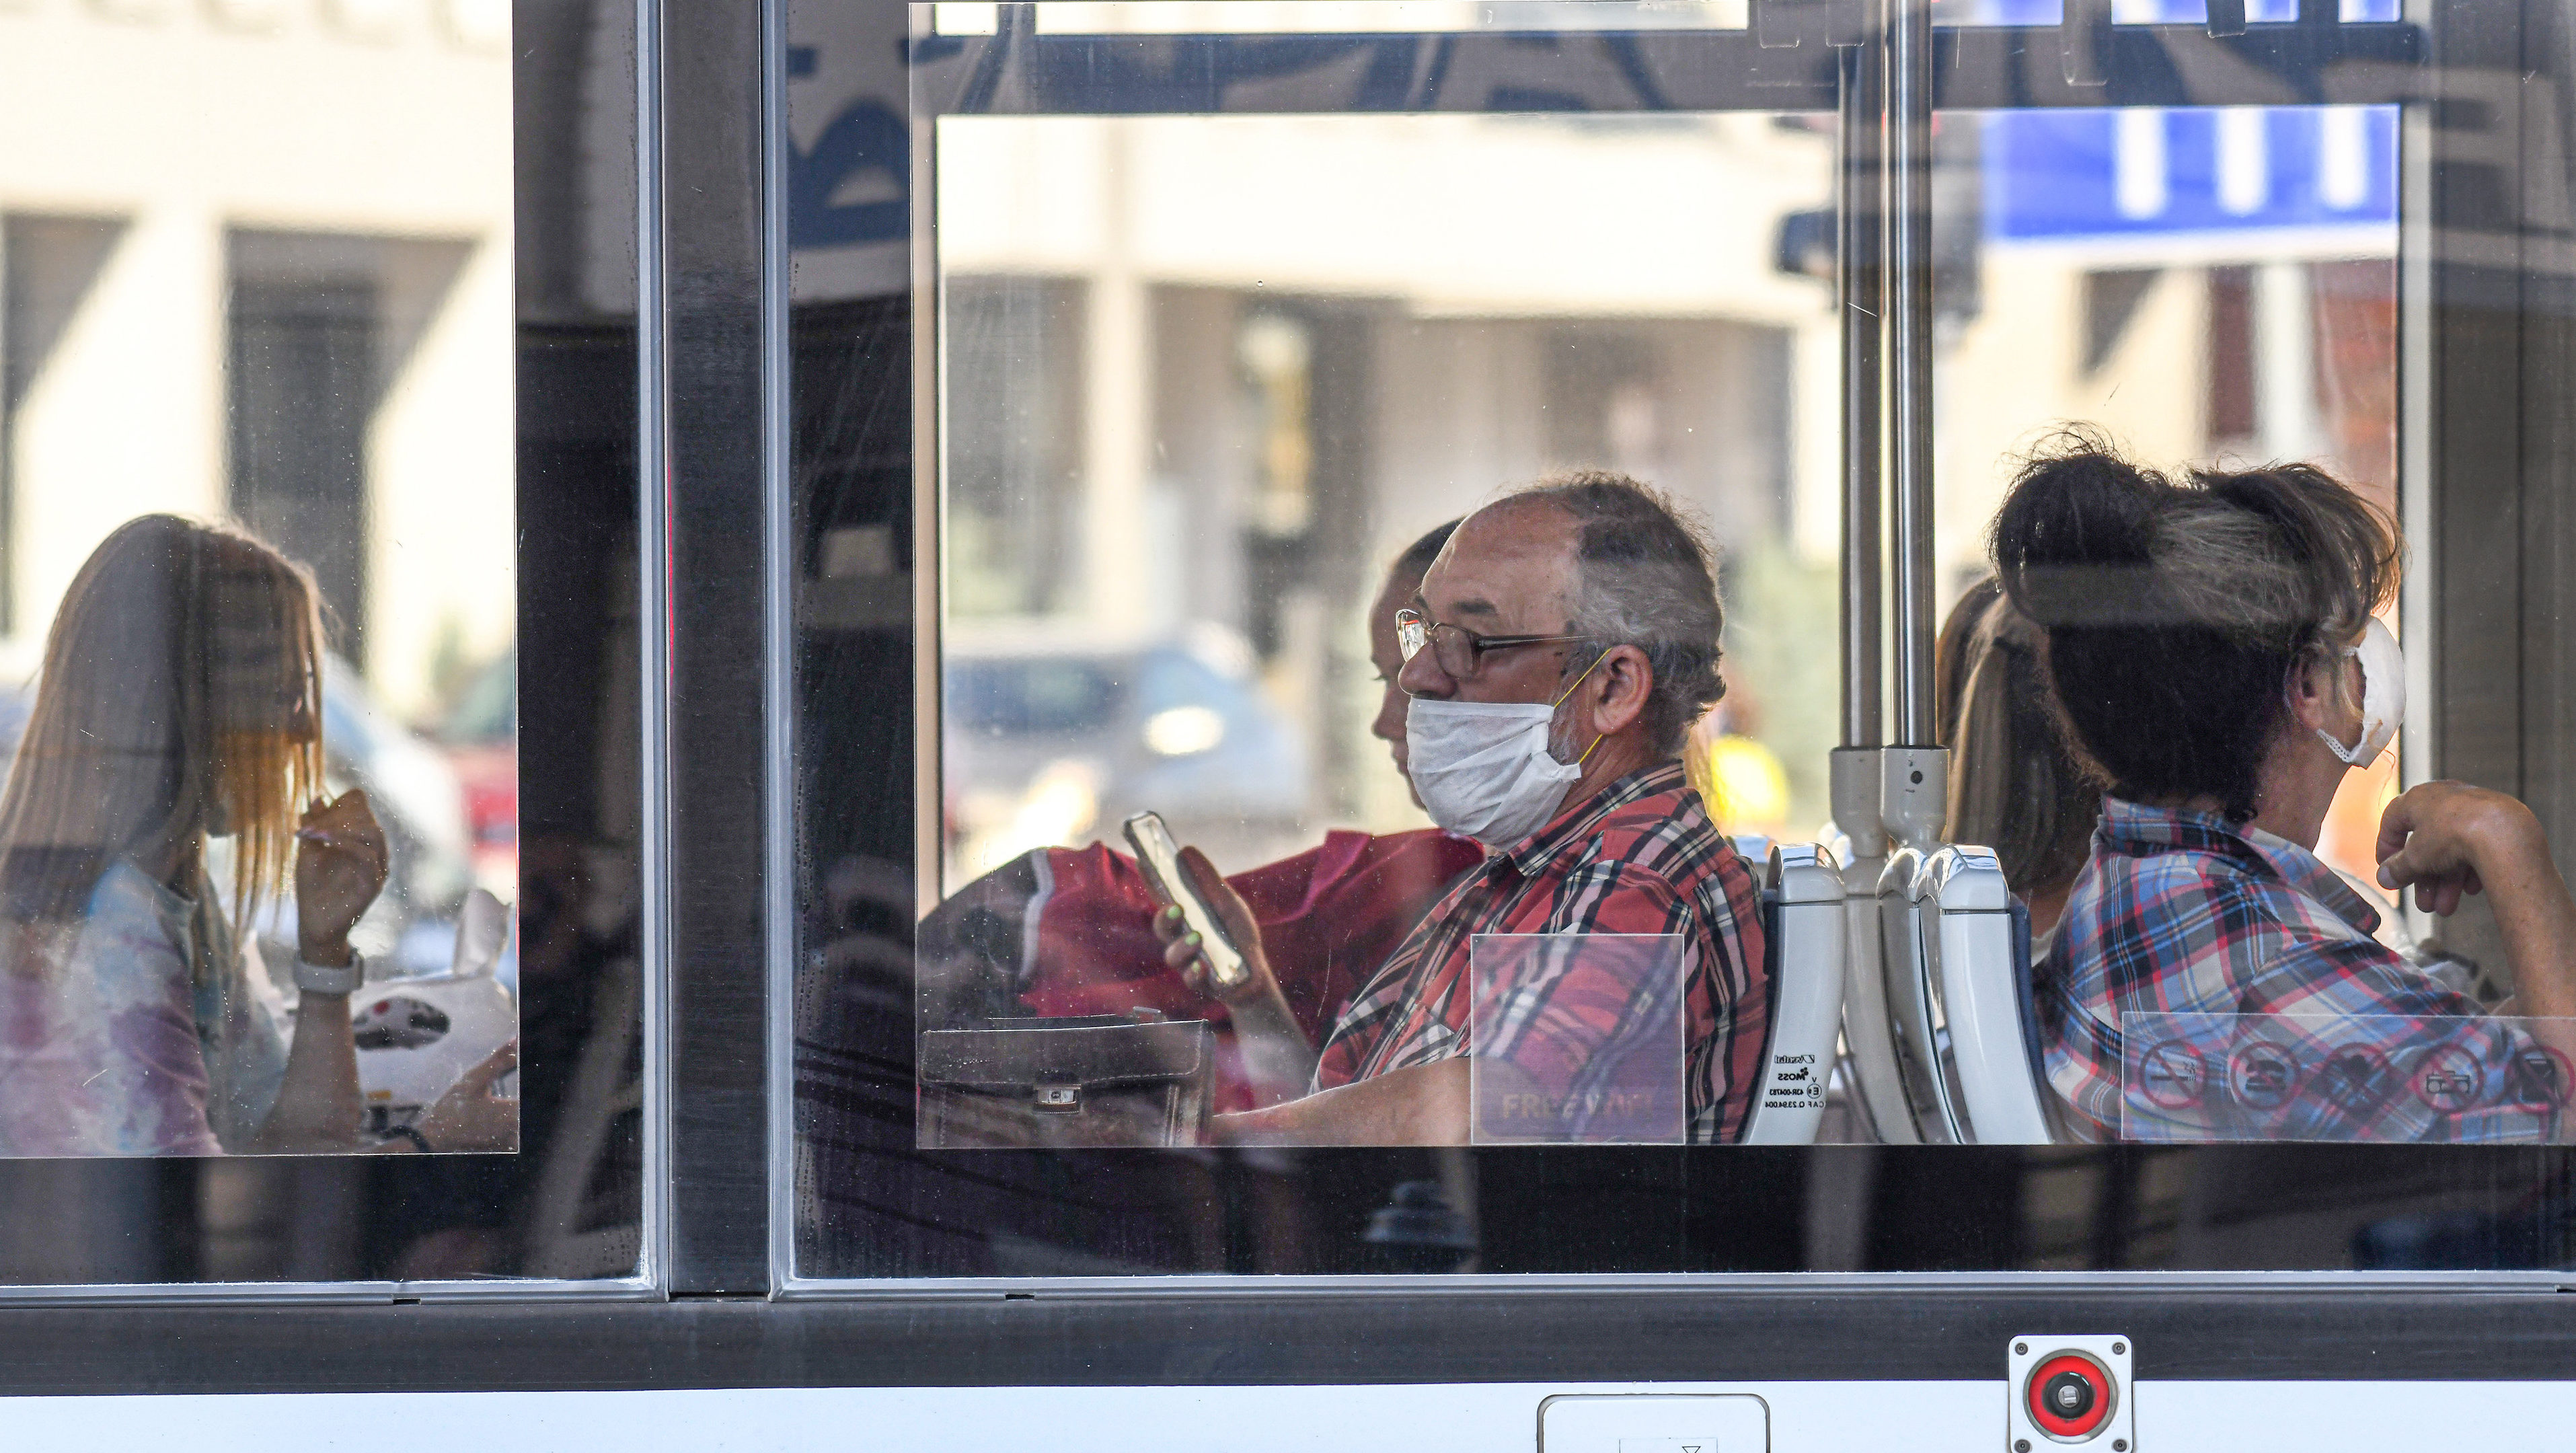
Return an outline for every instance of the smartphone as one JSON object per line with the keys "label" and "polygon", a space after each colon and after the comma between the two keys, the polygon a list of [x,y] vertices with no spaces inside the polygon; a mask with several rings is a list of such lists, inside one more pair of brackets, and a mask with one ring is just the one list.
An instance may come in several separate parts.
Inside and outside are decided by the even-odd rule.
{"label": "smartphone", "polygon": [[1199,934],[1210,985],[1222,994],[1244,986],[1251,978],[1246,959],[1180,867],[1178,846],[1159,814],[1149,811],[1127,818],[1122,828],[1151,890],[1159,902],[1180,908],[1186,928]]}

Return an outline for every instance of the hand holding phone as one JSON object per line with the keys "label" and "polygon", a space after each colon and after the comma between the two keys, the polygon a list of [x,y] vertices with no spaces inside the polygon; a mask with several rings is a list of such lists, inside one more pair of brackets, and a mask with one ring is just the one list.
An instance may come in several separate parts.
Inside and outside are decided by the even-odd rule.
{"label": "hand holding phone", "polygon": [[1159,902],[1180,911],[1182,928],[1199,936],[1198,954],[1204,965],[1209,988],[1221,999],[1250,985],[1254,975],[1244,954],[1181,865],[1179,847],[1158,813],[1144,812],[1127,819],[1122,827],[1148,885]]}

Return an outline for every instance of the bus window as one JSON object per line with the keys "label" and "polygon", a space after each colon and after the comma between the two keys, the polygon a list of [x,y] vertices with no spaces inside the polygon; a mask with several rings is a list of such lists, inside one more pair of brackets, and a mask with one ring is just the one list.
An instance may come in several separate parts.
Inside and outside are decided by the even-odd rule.
{"label": "bus window", "polygon": [[[813,0],[789,18],[802,863],[793,1073],[797,1276],[814,1281],[962,1275],[2350,1264],[2403,1244],[2407,1215],[2492,1215],[2481,1142],[2558,1139],[2528,1105],[2560,1034],[2550,1005],[2511,1005],[2510,924],[2380,880],[2382,812],[2408,788],[2450,774],[2532,797],[2534,835],[2560,827],[2545,747],[2500,745],[2452,693],[2539,690],[2465,623],[2528,619],[2530,586],[2469,563],[2472,502],[2508,490],[2460,419],[2522,416],[2425,360],[2468,356],[2499,295],[2447,261],[2514,227],[2472,206],[2478,115],[2427,105],[2427,26],[2382,5],[2230,7],[1943,4],[1911,42],[1850,31],[1843,6],[917,6],[903,68],[863,45],[849,7]],[[2388,1074],[2434,1086],[2395,1120],[2252,1114],[2279,1066],[2226,1075],[2250,1029],[2202,1024],[2215,1004],[2091,1003],[2070,954],[2104,955],[2097,835],[2270,832],[2224,780],[2105,807],[2118,756],[2057,699],[2058,633],[2165,609],[2146,576],[1996,572],[1998,512],[2095,457],[2179,498],[2267,490],[2382,547],[2311,594],[2359,603],[2282,649],[2315,686],[2314,826],[2261,866],[2293,938],[2387,991],[2335,1007],[2349,1028],[2404,1012],[2421,1022]],[[2280,1169],[2212,1142],[2424,1141],[2310,1212],[2261,1199]],[[2229,580],[2332,572],[2282,545]],[[2070,1062],[2068,1025],[2100,1023],[2098,1054]],[[2198,939],[2221,980],[2237,947]]]}
{"label": "bus window", "polygon": [[[629,126],[630,61],[579,33],[514,34],[509,6],[148,5],[11,7],[0,27],[0,597],[0,1022],[0,1282],[73,1296],[95,1283],[371,1284],[632,1278],[640,1220],[634,785],[634,616],[632,167],[601,142]],[[514,111],[514,54],[543,50],[562,93]]]}
{"label": "bus window", "polygon": [[[942,573],[916,641],[937,736],[907,840],[882,816],[815,846],[823,874],[854,884],[916,874],[912,901],[825,902],[815,951],[857,965],[868,936],[922,914],[916,1025],[882,1024],[861,970],[809,983],[799,1010],[812,1096],[853,1096],[883,1034],[920,1057],[923,1185],[944,1224],[1012,1210],[1013,1193],[956,1202],[956,1145],[1094,1143],[1091,1116],[1122,1124],[1185,1093],[1246,1144],[1364,1144],[1388,1132],[1464,1148],[1474,1137],[1463,1080],[1436,1124],[1388,1129],[1409,1107],[1365,1104],[1383,1070],[1468,1034],[1469,914],[1434,954],[1416,932],[1481,860],[1474,785],[1423,788],[1433,747],[1409,743],[1400,677],[1450,655],[1453,623],[1434,621],[1408,651],[1394,617],[1441,588],[1435,531],[1519,486],[1598,475],[1614,551],[1645,537],[1698,582],[1709,636],[1687,709],[1658,704],[1657,740],[1575,798],[1692,802],[1684,760],[1752,762],[1741,817],[1693,808],[1699,904],[1688,945],[1640,963],[1573,954],[1571,979],[1659,1003],[1674,1036],[1649,1075],[1699,1070],[1696,1139],[1737,1134],[1762,1040],[1757,886],[1733,831],[1813,833],[1827,812],[1816,738],[1838,689],[1824,652],[1833,592],[1836,341],[1828,281],[1777,261],[1783,239],[1832,206],[1832,120],[1611,33],[1602,8],[1516,7],[1465,22],[1471,69],[1423,70],[1433,38],[1264,35],[1312,19],[1151,5],[1038,7],[1032,32],[974,38],[1021,13],[923,12],[914,86],[937,244],[914,304],[938,325],[938,410],[917,418],[914,538]],[[924,59],[964,44],[1097,46],[1105,34],[1249,25],[1215,44],[1254,114],[1122,115],[1115,87],[1039,105],[942,100],[969,73]],[[1259,981],[1213,994],[1203,969],[1169,963],[1123,823],[1146,812],[1217,872],[1215,932],[1250,932]],[[849,1270],[903,1257],[852,1218],[880,1154],[850,1118],[811,1112],[814,1231]],[[836,50],[836,11],[813,6],[790,44],[814,44],[792,127],[859,125],[867,55]],[[1135,1195],[1170,1201],[1136,1265],[1202,1266],[1186,1208],[1205,1172],[1141,1165]],[[853,314],[858,238],[829,246],[801,214],[803,318]],[[1411,65],[1403,101],[1262,104],[1278,85],[1343,98],[1342,67]],[[1608,7],[1667,34],[1744,34],[1720,7]],[[817,706],[885,648],[837,631],[806,691]],[[1476,30],[1525,24],[1565,30],[1566,56],[1514,55]],[[1472,652],[1497,670],[1557,671],[1562,641]],[[1834,59],[1821,32],[1780,74],[1809,96]],[[824,532],[868,529],[889,505],[845,489]],[[1439,1155],[1365,1153],[1396,1180],[1438,1184]],[[1390,960],[1459,981],[1447,1022]],[[976,1240],[1041,1256],[1058,1232],[977,1226]],[[1476,929],[1543,931],[1545,911],[1494,904]],[[1656,934],[1625,890],[1603,933]],[[1501,996],[1566,1031],[1578,1004]],[[1398,10],[1358,5],[1339,20],[1380,35]],[[1485,521],[1459,530],[1454,554],[1491,548]],[[1373,992],[1391,1018],[1380,1036],[1361,1005]],[[1567,963],[1508,964],[1535,980]]]}

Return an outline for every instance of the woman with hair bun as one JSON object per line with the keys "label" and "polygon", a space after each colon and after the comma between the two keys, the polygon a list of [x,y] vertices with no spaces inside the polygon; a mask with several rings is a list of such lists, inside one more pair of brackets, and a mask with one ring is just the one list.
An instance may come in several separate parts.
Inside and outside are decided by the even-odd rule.
{"label": "woman with hair bun", "polygon": [[[2041,989],[2047,1070],[2072,1130],[2092,1138],[2299,1138],[2401,1141],[2553,1138],[2568,1078],[2561,1030],[2462,1023],[2485,1012],[2372,938],[2378,917],[2313,852],[2343,774],[2386,751],[2403,714],[2403,657],[2377,614],[2396,598],[2401,552],[2383,516],[2327,474],[2304,463],[2170,479],[2128,461],[2090,432],[2072,431],[2025,463],[1992,527],[1992,554],[2003,593],[2045,636],[2047,674],[2070,746],[2106,791],[2089,858],[2070,895]],[[2383,887],[2415,890],[2419,907],[2447,915],[2467,892],[2487,892],[2505,940],[2520,1015],[2576,1017],[2576,910],[2534,815],[2509,795],[2438,781],[2409,790],[2386,809],[2377,848]],[[2184,1074],[2168,1118],[2123,1102],[2124,1015],[2230,1016],[2237,1040]],[[2536,1065],[2551,1088],[2544,1098],[2522,1089]]]}

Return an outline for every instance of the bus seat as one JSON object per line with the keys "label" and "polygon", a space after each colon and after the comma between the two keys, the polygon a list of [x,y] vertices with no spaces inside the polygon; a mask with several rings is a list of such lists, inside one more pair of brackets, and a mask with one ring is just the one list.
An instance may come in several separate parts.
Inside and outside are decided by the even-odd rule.
{"label": "bus seat", "polygon": [[1940,1027],[1934,1018],[1937,1005],[1925,987],[1926,954],[1923,948],[1917,893],[1924,853],[1911,847],[1893,847],[1883,863],[1875,897],[1880,997],[1900,1096],[1897,1116],[1909,1143],[1954,1144],[1962,1141],[1938,1074]]}
{"label": "bus seat", "polygon": [[1870,1140],[1888,1144],[1919,1144],[1902,1089],[1885,998],[1875,894],[1882,866],[1878,859],[1856,857],[1851,838],[1829,824],[1820,841],[1827,855],[1842,865],[1845,961],[1840,1068],[1852,1108]]}
{"label": "bus seat", "polygon": [[2027,928],[1990,849],[1951,845],[1928,853],[1902,848],[1891,854],[1880,881],[1879,912],[1890,1016],[1907,1106],[1923,1139],[1936,1143],[2041,1144],[2051,1141],[2044,1084],[2036,1068]]}
{"label": "bus seat", "polygon": [[1830,853],[1813,844],[1775,844],[1767,854],[1762,900],[1771,1011],[1759,1085],[1740,1143],[1799,1146],[1815,1142],[1825,1112],[1827,1082],[1833,1069],[1844,993],[1845,937],[1845,891],[1840,868]]}

